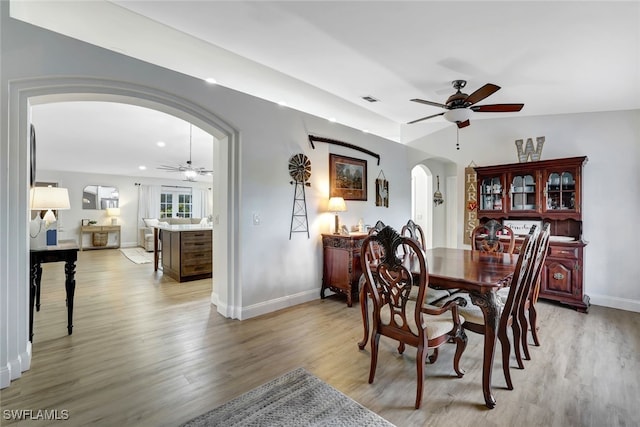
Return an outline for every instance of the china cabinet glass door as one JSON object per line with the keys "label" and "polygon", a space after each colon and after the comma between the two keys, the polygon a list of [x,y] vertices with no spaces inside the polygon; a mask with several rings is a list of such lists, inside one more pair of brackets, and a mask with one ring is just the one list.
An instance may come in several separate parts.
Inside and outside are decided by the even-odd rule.
{"label": "china cabinet glass door", "polygon": [[529,174],[523,175],[516,175],[512,177],[510,190],[511,198],[510,203],[511,201],[510,209],[518,211],[523,210],[537,210],[536,201],[536,181],[534,176]]}
{"label": "china cabinet glass door", "polygon": [[554,172],[549,174],[547,179],[545,192],[546,196],[546,211],[571,210],[575,210],[576,206],[576,183],[574,174],[568,171],[561,172]]}
{"label": "china cabinet glass door", "polygon": [[489,211],[503,211],[503,189],[500,175],[493,177],[482,178],[480,192],[480,210]]}

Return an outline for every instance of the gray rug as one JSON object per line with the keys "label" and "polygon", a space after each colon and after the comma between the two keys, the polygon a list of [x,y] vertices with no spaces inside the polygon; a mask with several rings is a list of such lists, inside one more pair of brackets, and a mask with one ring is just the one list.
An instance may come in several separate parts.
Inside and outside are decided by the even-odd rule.
{"label": "gray rug", "polygon": [[389,422],[311,374],[303,368],[298,368],[250,391],[184,424],[183,427],[222,426],[345,426],[394,426]]}

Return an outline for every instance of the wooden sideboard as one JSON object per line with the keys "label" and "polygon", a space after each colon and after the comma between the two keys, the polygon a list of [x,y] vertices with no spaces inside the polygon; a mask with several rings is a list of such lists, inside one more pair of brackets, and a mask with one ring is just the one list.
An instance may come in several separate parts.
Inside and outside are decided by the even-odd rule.
{"label": "wooden sideboard", "polygon": [[347,299],[347,305],[351,308],[354,294],[357,298],[359,279],[362,273],[360,258],[362,244],[367,235],[366,233],[355,233],[350,235],[322,234],[323,250],[323,272],[321,292],[321,298],[325,299],[325,290],[328,289],[334,292],[346,295]]}
{"label": "wooden sideboard", "polygon": [[162,261],[163,273],[179,282],[210,278],[212,277],[212,229],[185,230],[176,230],[160,229],[162,245]]}
{"label": "wooden sideboard", "polygon": [[[117,225],[100,226],[96,225],[80,226],[80,251],[92,249],[111,249],[120,247],[121,237],[121,227]],[[90,234],[90,246],[83,246],[83,238],[85,234]],[[109,235],[115,235],[114,239],[111,239],[112,243],[110,243]]]}

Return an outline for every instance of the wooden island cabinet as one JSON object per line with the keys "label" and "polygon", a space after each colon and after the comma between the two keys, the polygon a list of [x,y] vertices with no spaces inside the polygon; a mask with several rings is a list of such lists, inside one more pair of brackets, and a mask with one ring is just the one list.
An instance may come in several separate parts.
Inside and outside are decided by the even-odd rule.
{"label": "wooden island cabinet", "polygon": [[539,297],[569,305],[585,313],[589,308],[589,298],[583,290],[584,249],[587,244],[582,238],[582,172],[588,157],[574,157],[568,158],[480,167],[475,168],[477,174],[478,216],[481,223],[492,219],[503,221],[536,221],[549,222],[551,227],[550,245],[542,274]]}
{"label": "wooden island cabinet", "polygon": [[162,247],[162,261],[163,273],[179,282],[208,278],[212,278],[212,229],[196,229],[192,226],[176,225],[160,228]]}
{"label": "wooden island cabinet", "polygon": [[360,260],[360,254],[363,241],[367,237],[367,233],[351,233],[350,235],[328,234],[322,234],[323,252],[323,272],[321,292],[321,298],[325,299],[325,290],[328,289],[334,292],[346,295],[347,299],[347,305],[351,308],[353,301],[353,295],[357,298],[358,288],[358,283],[362,272]]}

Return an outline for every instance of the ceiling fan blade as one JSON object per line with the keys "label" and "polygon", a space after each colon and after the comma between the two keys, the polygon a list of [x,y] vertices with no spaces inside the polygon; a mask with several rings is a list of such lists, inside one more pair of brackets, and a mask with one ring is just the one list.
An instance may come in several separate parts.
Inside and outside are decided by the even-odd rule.
{"label": "ceiling fan blade", "polygon": [[415,98],[417,99],[413,99],[409,100],[411,101],[428,105],[439,107],[447,109],[449,108],[447,105],[435,102],[419,99]]}
{"label": "ceiling fan blade", "polygon": [[482,100],[491,95],[500,89],[500,87],[494,84],[488,83],[469,95],[464,101],[467,106],[472,105]]}
{"label": "ceiling fan blade", "polygon": [[179,168],[178,168],[171,166],[162,165],[162,166],[157,167],[157,169],[170,171],[174,171],[176,172],[180,171]]}
{"label": "ceiling fan blade", "polygon": [[523,108],[524,104],[494,104],[490,105],[484,105],[474,106],[470,107],[471,110],[477,112],[515,112],[519,111]]}
{"label": "ceiling fan blade", "polygon": [[470,122],[468,118],[467,120],[466,120],[462,122],[456,122],[458,128],[462,128],[466,127],[470,125]]}
{"label": "ceiling fan blade", "polygon": [[443,113],[440,113],[432,115],[415,120],[409,122],[406,124],[411,124],[419,122],[425,120],[435,117],[440,116],[445,114],[445,112],[441,112]]}

